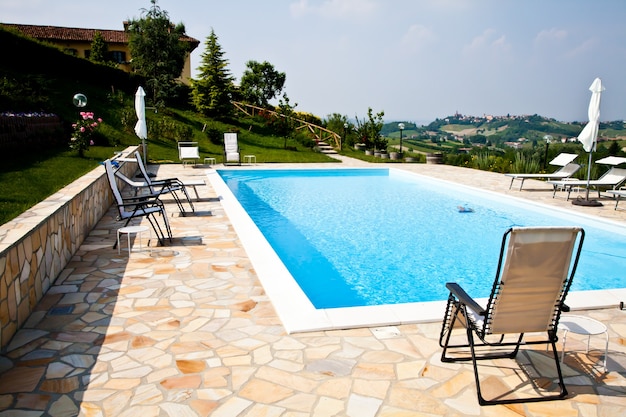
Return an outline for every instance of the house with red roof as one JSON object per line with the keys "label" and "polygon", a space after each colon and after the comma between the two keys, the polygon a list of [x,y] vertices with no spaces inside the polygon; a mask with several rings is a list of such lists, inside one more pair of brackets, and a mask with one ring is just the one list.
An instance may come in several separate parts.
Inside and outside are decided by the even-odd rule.
{"label": "house with red roof", "polygon": [[[34,25],[0,23],[4,27],[18,31],[24,35],[56,46],[68,53],[88,60],[95,34],[99,31],[107,45],[111,60],[117,63],[118,67],[127,72],[132,72],[130,51],[128,45],[129,34],[124,30],[91,29]],[[186,59],[184,67],[180,77],[181,81],[188,84],[191,79],[191,65],[190,54],[200,43],[197,39],[184,35],[180,40],[190,43],[191,47]]]}

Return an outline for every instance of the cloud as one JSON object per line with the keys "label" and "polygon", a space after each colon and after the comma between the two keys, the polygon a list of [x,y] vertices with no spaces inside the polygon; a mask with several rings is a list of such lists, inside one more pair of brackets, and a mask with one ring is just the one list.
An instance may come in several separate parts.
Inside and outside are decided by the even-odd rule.
{"label": "cloud", "polygon": [[498,38],[495,29],[485,29],[483,33],[473,38],[471,42],[464,47],[464,54],[468,55],[488,53],[489,52],[500,53],[509,51],[511,47],[507,41],[505,35],[500,35]]}
{"label": "cloud", "polygon": [[566,30],[561,30],[554,28],[552,28],[547,30],[545,29],[539,32],[535,38],[535,44],[539,44],[552,43],[563,41],[567,38],[568,34]]}
{"label": "cloud", "polygon": [[378,7],[377,2],[370,0],[326,0],[318,4],[313,4],[307,0],[300,0],[289,5],[292,16],[297,17],[301,17],[307,15],[316,15],[324,18],[333,19],[341,19],[358,17],[360,18],[371,15],[375,12]]}
{"label": "cloud", "polygon": [[432,30],[423,25],[419,24],[412,24],[403,36],[401,40],[401,45],[408,50],[414,52],[419,50],[436,40],[436,36]]}
{"label": "cloud", "polygon": [[575,59],[580,57],[585,56],[591,52],[597,43],[595,39],[588,39],[572,49],[568,51],[565,55],[565,57],[571,59]]}

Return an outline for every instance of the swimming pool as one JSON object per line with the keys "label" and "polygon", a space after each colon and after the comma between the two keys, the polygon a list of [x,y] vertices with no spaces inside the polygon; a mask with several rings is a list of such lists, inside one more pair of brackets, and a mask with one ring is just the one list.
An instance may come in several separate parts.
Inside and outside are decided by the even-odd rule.
{"label": "swimming pool", "polygon": [[[342,169],[336,170],[220,170],[219,174],[230,186],[248,212],[257,224],[237,231],[245,242],[249,229],[258,227],[274,248],[261,251],[270,275],[277,276],[276,268],[285,267],[284,275],[298,277],[299,286],[307,295],[305,303],[311,300],[315,310],[331,314],[345,306],[413,306],[446,299],[445,281],[458,281],[476,297],[486,296],[492,282],[502,235],[507,228],[515,225],[576,224],[598,231],[588,232],[585,244],[588,254],[581,262],[573,290],[592,290],[622,287],[620,272],[624,270],[626,232],[614,223],[605,224],[561,211],[463,187],[395,170],[367,169],[363,170]],[[266,260],[274,249],[282,258],[271,265]],[[473,207],[473,213],[458,213],[458,205]],[[290,285],[286,278],[274,290],[281,292]],[[329,242],[336,237],[341,241],[339,251]],[[252,257],[257,256],[258,248],[245,247]],[[390,275],[400,274],[400,280],[390,280]],[[495,225],[484,226],[486,220],[495,221]],[[345,179],[353,182],[335,187]],[[602,275],[602,279],[585,279],[591,277]],[[593,240],[602,244],[594,248]],[[452,198],[445,197],[445,193],[452,193]],[[500,205],[509,206],[504,212]],[[331,280],[321,282],[322,276]],[[224,196],[230,192],[223,188]]]}

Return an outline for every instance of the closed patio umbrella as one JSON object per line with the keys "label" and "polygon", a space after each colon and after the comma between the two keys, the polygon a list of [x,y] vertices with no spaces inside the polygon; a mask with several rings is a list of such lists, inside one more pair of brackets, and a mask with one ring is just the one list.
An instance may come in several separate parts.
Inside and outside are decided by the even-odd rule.
{"label": "closed patio umbrella", "polygon": [[589,121],[578,136],[578,140],[583,144],[583,149],[589,153],[586,195],[584,200],[579,198],[572,201],[572,204],[588,206],[600,206],[603,204],[596,200],[589,200],[589,187],[592,159],[592,154],[596,147],[598,131],[599,130],[600,102],[601,94],[604,89],[600,78],[596,78],[593,82],[589,89],[592,93],[588,109],[588,115]]}
{"label": "closed patio umbrella", "polygon": [[147,147],[146,143],[147,135],[147,126],[145,116],[145,93],[142,87],[139,86],[135,95],[135,107],[136,113],[138,120],[136,124],[134,129],[136,134],[142,141],[144,164],[145,166],[147,163]]}

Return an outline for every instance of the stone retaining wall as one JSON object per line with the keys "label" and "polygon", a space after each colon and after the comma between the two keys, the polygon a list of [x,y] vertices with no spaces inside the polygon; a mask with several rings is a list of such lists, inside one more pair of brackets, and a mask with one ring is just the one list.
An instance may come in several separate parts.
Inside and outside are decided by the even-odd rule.
{"label": "stone retaining wall", "polygon": [[0,114],[0,150],[47,148],[58,146],[69,141],[64,132],[62,121],[58,116],[50,114],[37,114],[23,115],[19,114],[15,115]]}
{"label": "stone retaining wall", "polygon": [[[0,352],[4,349],[18,330],[28,318],[39,301],[54,282],[76,252],[86,237],[110,207],[113,200],[104,168],[100,166],[6,224],[0,226]],[[136,163],[122,163],[120,168],[127,177],[132,177],[137,169]],[[135,151],[137,147],[129,147],[122,154],[128,155]]]}

